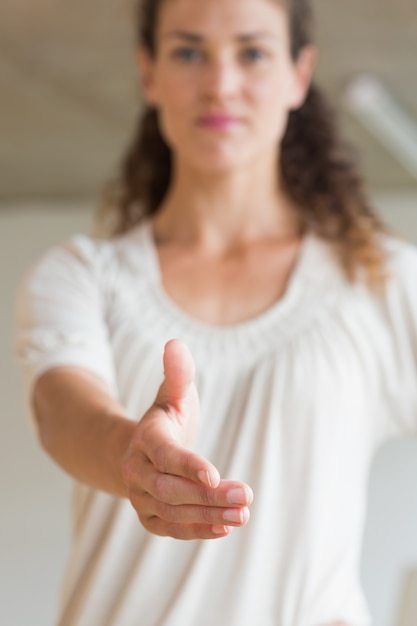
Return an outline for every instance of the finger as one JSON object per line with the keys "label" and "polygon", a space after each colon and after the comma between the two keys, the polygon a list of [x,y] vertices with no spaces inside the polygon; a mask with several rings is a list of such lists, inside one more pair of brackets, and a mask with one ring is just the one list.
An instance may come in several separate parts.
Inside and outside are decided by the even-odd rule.
{"label": "finger", "polygon": [[206,540],[217,539],[229,535],[232,530],[231,526],[223,525],[215,525],[211,526],[200,524],[182,524],[170,523],[156,517],[141,522],[149,532],[161,536],[167,536],[181,540],[190,540],[201,539]]}
{"label": "finger", "polygon": [[250,505],[253,500],[253,493],[249,486],[243,483],[236,481],[230,481],[222,480],[217,488],[209,488],[205,486],[181,477],[158,473],[154,468],[149,468],[142,482],[143,487],[147,493],[161,502],[173,505],[189,504],[194,505],[214,507],[245,507]]}
{"label": "finger", "polygon": [[169,441],[152,438],[147,447],[147,456],[154,466],[160,473],[183,477],[196,482],[201,483],[213,488],[217,487],[220,481],[220,475],[216,467],[203,457],[182,447],[173,441]]}
{"label": "finger", "polygon": [[143,499],[145,510],[152,515],[170,523],[181,524],[202,524],[211,526],[214,525],[228,525],[238,527],[242,527],[249,521],[250,515],[248,507],[238,508],[220,508],[190,505],[181,505],[173,506],[159,501],[148,495]]}
{"label": "finger", "polygon": [[162,409],[175,432],[175,440],[190,448],[195,440],[198,426],[199,414],[199,401],[197,389],[193,381],[195,370],[194,360],[189,350],[185,344],[177,339],[173,339],[166,344],[163,357],[165,378],[159,389],[153,407]]}
{"label": "finger", "polygon": [[186,344],[177,339],[171,339],[165,346],[163,361],[164,365],[164,381],[157,398],[164,404],[169,404],[175,407],[184,399],[194,379],[195,371],[195,366],[193,358]]}
{"label": "finger", "polygon": [[147,493],[135,493],[131,492],[129,495],[132,506],[136,510],[141,521],[158,518],[170,524],[180,524],[187,525],[194,524],[212,526],[227,526],[241,527],[248,523],[250,517],[250,513],[248,507],[232,508],[219,508],[203,506],[189,505],[171,505],[157,500]]}

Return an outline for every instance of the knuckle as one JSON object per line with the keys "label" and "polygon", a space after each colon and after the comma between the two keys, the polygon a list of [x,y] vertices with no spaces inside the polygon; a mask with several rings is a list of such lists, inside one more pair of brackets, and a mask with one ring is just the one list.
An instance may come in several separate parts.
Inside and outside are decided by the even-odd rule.
{"label": "knuckle", "polygon": [[153,515],[148,515],[144,516],[142,515],[138,515],[140,522],[145,529],[152,534],[158,536],[167,536],[167,533],[165,529],[165,525],[162,522],[157,516]]}
{"label": "knuckle", "polygon": [[142,523],[142,518],[144,518],[146,514],[145,512],[147,508],[146,505],[146,496],[145,492],[134,490],[130,490],[128,494],[129,499],[132,506],[136,512]]}
{"label": "knuckle", "polygon": [[198,496],[199,504],[205,506],[213,506],[214,502],[214,496],[213,492],[209,490],[210,489],[204,487],[200,487],[198,491]]}
{"label": "knuckle", "polygon": [[158,517],[165,521],[172,523],[177,523],[179,520],[179,516],[176,507],[163,503],[159,502],[156,507],[157,511]]}
{"label": "knuckle", "polygon": [[152,518],[151,516],[142,514],[140,511],[137,511],[137,514],[139,521],[144,528],[150,532],[153,532],[153,527]]}
{"label": "knuckle", "polygon": [[133,481],[133,474],[134,476],[133,466],[132,462],[129,460],[127,460],[122,463],[121,472],[122,480],[125,486],[129,488],[132,485]]}
{"label": "knuckle", "polygon": [[184,533],[179,525],[175,523],[169,523],[166,528],[167,536],[169,536],[175,539],[182,540],[186,538]]}
{"label": "knuckle", "polygon": [[136,511],[138,511],[140,507],[139,498],[137,492],[129,488],[128,493],[128,497],[130,501],[131,504]]}
{"label": "knuckle", "polygon": [[193,472],[193,462],[192,464],[193,458],[191,454],[185,454],[182,463],[184,474],[186,476],[192,476]]}
{"label": "knuckle", "polygon": [[213,511],[210,507],[203,506],[200,510],[201,521],[206,524],[212,524],[214,520],[213,519]]}
{"label": "knuckle", "polygon": [[121,468],[121,477],[124,484],[128,489],[133,489],[138,487],[139,481],[139,477],[144,474],[145,458],[141,453],[134,455],[130,454],[122,461]]}
{"label": "knuckle", "polygon": [[207,529],[203,526],[196,526],[195,529],[196,538],[201,539],[207,539],[208,537]]}
{"label": "knuckle", "polygon": [[155,476],[153,483],[153,489],[155,498],[162,502],[168,502],[169,498],[169,489],[165,475],[158,472]]}
{"label": "knuckle", "polygon": [[169,452],[170,452],[170,445],[166,443],[162,443],[157,446],[154,451],[154,456],[153,460],[154,464],[159,471],[163,473],[167,473]]}

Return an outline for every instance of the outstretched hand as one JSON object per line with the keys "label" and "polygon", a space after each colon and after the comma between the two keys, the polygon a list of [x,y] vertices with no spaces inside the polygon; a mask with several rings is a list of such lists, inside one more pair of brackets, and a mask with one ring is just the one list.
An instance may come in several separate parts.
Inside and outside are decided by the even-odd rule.
{"label": "outstretched hand", "polygon": [[123,462],[122,475],[132,504],[145,528],[156,535],[169,536],[180,539],[210,539],[226,536],[232,528],[245,525],[249,519],[249,506],[252,500],[252,492],[249,486],[238,481],[221,480],[218,470],[206,459],[189,450],[195,440],[199,416],[199,403],[197,390],[194,383],[194,361],[187,347],[178,340],[172,340],[165,345],[164,360],[164,379],[154,403],[138,424]]}

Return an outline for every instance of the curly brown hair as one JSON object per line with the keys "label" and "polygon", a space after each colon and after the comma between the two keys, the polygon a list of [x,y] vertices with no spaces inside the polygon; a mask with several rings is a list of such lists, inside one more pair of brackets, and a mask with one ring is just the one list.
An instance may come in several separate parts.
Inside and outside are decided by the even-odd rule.
{"label": "curly brown hair", "polygon": [[[365,270],[365,277],[370,287],[377,291],[383,289],[387,278],[385,253],[381,241],[381,235],[393,233],[370,205],[351,148],[341,139],[335,113],[321,90],[313,83],[302,106],[290,113],[285,134],[281,144],[280,175],[286,192],[296,205],[305,228],[325,240],[332,246],[348,280],[352,282]],[[159,129],[157,109],[146,107],[142,111],[130,146],[122,162],[119,178],[107,188],[107,199],[99,214],[99,224],[107,235],[117,235],[125,232],[158,210],[170,186],[172,154]],[[288,11],[292,59],[296,60],[303,47],[313,43],[313,18],[310,0],[277,0],[285,4]],[[137,44],[145,47],[152,56],[156,55],[155,31],[159,11],[164,0],[140,0],[137,5]]]}

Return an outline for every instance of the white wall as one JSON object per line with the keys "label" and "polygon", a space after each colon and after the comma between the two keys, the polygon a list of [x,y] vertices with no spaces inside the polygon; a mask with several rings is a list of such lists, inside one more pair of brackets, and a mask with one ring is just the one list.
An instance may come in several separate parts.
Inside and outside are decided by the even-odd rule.
{"label": "white wall", "polygon": [[3,434],[0,440],[0,488],[1,498],[0,531],[0,624],[4,626],[51,626],[56,611],[59,582],[69,542],[69,505],[70,481],[40,450],[24,415],[21,397],[20,373],[12,358],[12,310],[16,284],[30,264],[47,248],[75,231],[88,231],[91,211],[77,207],[52,206],[48,209],[33,207],[21,208],[4,206],[0,208],[0,282],[2,294],[0,302],[0,385],[2,404],[0,419]]}
{"label": "white wall", "polygon": [[[367,524],[365,531],[362,571],[363,581],[369,602],[374,616],[375,626],[404,626],[417,625],[417,614],[410,620],[409,614],[411,603],[406,594],[408,583],[413,584],[413,594],[417,595],[416,577],[411,575],[411,571],[417,564],[417,440],[403,440],[390,443],[380,450],[374,461],[371,471],[369,487],[369,508]],[[385,219],[410,241],[417,243],[417,194],[407,196],[393,194],[377,198],[375,202]]]}
{"label": "white wall", "polygon": [[[12,361],[12,306],[16,285],[25,270],[41,252],[74,232],[89,232],[92,208],[68,205],[45,207],[0,207],[0,281],[3,295],[0,302],[0,388],[2,394],[0,472],[1,513],[0,518],[0,624],[7,626],[52,626],[57,604],[59,583],[69,544],[70,481],[41,451],[24,417],[18,368]],[[417,563],[417,441],[404,441],[386,446],[375,459],[370,478],[369,514],[366,528],[362,571],[365,588],[375,619],[375,626],[410,626],[417,621],[400,624],[397,619],[407,570]],[[381,211],[406,235],[417,243],[417,198],[391,198],[380,199]]]}

